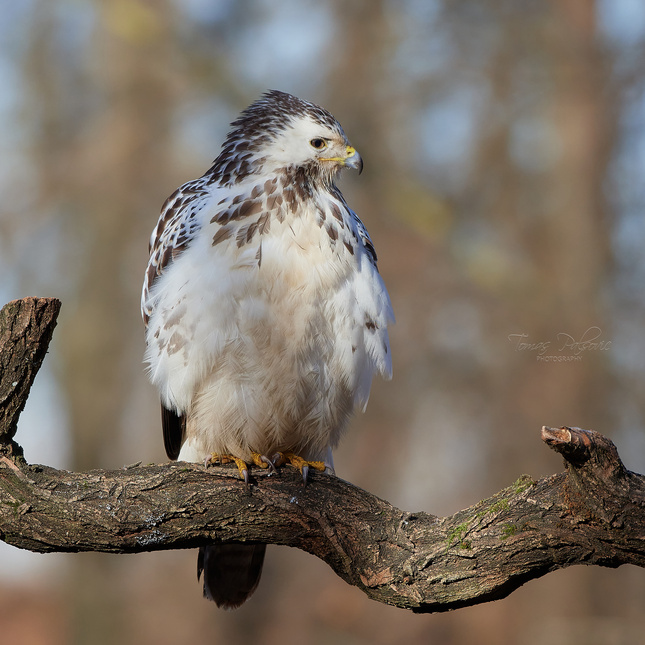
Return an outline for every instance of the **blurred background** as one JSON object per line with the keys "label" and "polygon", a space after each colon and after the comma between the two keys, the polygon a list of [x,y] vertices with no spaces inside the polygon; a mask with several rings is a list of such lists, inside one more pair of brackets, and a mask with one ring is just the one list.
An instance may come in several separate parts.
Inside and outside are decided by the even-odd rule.
{"label": "blurred background", "polygon": [[[149,236],[165,198],[179,185],[209,168],[235,114],[269,88],[282,89],[327,107],[338,119],[366,162],[363,175],[345,174],[340,187],[371,233],[398,320],[391,334],[395,380],[375,383],[367,413],[356,420],[336,454],[337,474],[403,508],[446,515],[479,501],[526,473],[536,478],[562,470],[562,461],[539,441],[540,426],[568,424],[599,430],[614,440],[628,468],[645,472],[645,181],[645,4],[640,0],[280,0],[0,0],[0,301],[31,295],[59,297],[64,304],[50,351],[23,416],[17,437],[28,460],[70,469],[116,468],[133,462],[164,462],[157,395],[144,376],[139,296]],[[252,600],[235,613],[222,612],[201,598],[194,551],[121,556],[28,554],[0,543],[0,630],[3,642],[30,645],[90,644],[259,643],[606,645],[645,643],[645,571],[630,566],[615,570],[575,567],[533,581],[504,600],[446,614],[421,616],[374,603],[336,577],[324,563],[295,549],[270,547],[262,583]]]}

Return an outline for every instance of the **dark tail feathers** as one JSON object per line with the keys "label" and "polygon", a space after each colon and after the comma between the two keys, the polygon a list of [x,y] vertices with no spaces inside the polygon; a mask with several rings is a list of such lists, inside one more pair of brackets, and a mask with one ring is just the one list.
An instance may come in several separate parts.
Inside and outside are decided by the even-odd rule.
{"label": "dark tail feathers", "polygon": [[198,564],[198,578],[204,573],[204,596],[213,601],[221,608],[232,609],[239,607],[251,596],[259,583],[266,550],[266,544],[258,543],[234,543],[213,544],[199,549]]}

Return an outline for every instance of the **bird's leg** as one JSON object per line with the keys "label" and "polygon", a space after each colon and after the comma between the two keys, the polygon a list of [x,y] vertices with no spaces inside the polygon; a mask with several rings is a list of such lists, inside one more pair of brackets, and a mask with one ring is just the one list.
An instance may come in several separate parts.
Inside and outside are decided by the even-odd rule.
{"label": "bird's leg", "polygon": [[[240,478],[244,480],[248,485],[249,481],[248,463],[242,459],[230,454],[211,453],[204,461],[204,465],[207,466],[211,463],[219,462],[220,464],[235,463],[240,474]],[[251,463],[263,469],[268,469],[272,472],[277,472],[272,460],[265,456],[255,452],[251,452]]]}
{"label": "bird's leg", "polygon": [[303,481],[306,486],[309,469],[310,468],[323,472],[327,469],[327,465],[322,461],[309,461],[290,451],[276,453],[273,458],[273,463],[276,468],[286,463],[288,463],[299,469],[303,477]]}

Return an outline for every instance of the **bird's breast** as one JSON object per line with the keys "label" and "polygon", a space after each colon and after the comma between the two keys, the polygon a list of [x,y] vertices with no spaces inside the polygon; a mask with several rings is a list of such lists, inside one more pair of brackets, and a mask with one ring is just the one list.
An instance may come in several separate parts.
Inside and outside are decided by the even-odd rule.
{"label": "bird's breast", "polygon": [[356,268],[354,254],[354,239],[336,204],[315,203],[311,200],[302,202],[281,200],[277,204],[270,196],[263,201],[258,199],[258,206],[238,207],[242,212],[249,213],[243,218],[232,221],[213,218],[204,236],[211,241],[211,252],[214,257],[229,256],[232,268],[247,272],[252,285],[267,295],[270,300],[278,299],[293,291],[301,298],[312,293],[314,298],[323,295],[326,290],[333,290],[347,274]]}

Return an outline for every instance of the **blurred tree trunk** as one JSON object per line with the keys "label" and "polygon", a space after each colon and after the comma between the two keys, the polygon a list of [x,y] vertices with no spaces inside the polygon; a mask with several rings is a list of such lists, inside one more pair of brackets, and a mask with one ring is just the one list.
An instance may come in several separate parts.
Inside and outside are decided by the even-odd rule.
{"label": "blurred tree trunk", "polygon": [[[559,27],[545,49],[552,54],[554,89],[552,116],[561,143],[561,153],[554,168],[550,202],[554,206],[549,215],[550,226],[541,260],[544,273],[553,287],[551,300],[545,303],[547,310],[557,312],[555,319],[578,336],[593,325],[602,329],[604,339],[611,340],[610,318],[603,295],[607,278],[612,272],[610,264],[610,221],[604,189],[617,127],[617,111],[612,109],[608,92],[610,63],[608,51],[602,50],[598,35],[595,3],[566,0],[550,2],[554,23]],[[571,370],[556,389],[547,382],[542,386],[551,393],[552,414],[561,414],[562,424],[575,417],[578,425],[594,424],[598,427],[617,427],[617,419],[611,417],[613,382],[609,363],[604,352],[588,352],[576,370]],[[586,568],[571,582],[578,585],[571,592],[591,615],[619,610],[621,599],[609,598],[593,573]],[[613,609],[609,608],[613,601],[618,603]]]}
{"label": "blurred tree trunk", "polygon": [[[570,334],[578,341],[591,326],[599,326],[606,341],[611,338],[602,296],[603,280],[609,271],[609,234],[603,183],[610,157],[615,115],[607,105],[607,61],[602,57],[596,37],[594,4],[573,0],[550,3],[551,16],[540,49],[544,54],[552,86],[546,111],[557,143],[554,158],[543,178],[540,212],[534,214],[538,221],[523,229],[522,246],[532,259],[536,278],[525,292],[523,322],[535,340],[552,340],[551,349],[556,349],[558,333]],[[566,423],[575,417],[577,423],[611,426],[608,405],[611,384],[607,362],[602,352],[587,352],[580,363],[541,365],[524,360],[525,374],[514,380],[518,390],[510,396],[533,426],[546,406],[553,418],[541,420]],[[514,212],[508,212],[509,220],[517,219],[520,207]],[[531,196],[523,195],[525,203]]]}
{"label": "blurred tree trunk", "polygon": [[[61,25],[56,24],[56,4],[41,2],[37,12],[28,66],[32,105],[40,109],[41,133],[34,149],[34,162],[38,166],[42,202],[56,205],[67,232],[65,269],[75,282],[75,292],[67,300],[60,327],[62,381],[68,404],[74,470],[128,463],[134,459],[123,453],[124,418],[132,390],[133,366],[140,366],[141,338],[133,335],[133,329],[141,330],[138,312],[138,295],[144,266],[146,242],[162,198],[151,207],[149,196],[158,181],[162,187],[170,149],[173,90],[164,67],[170,64],[168,31],[171,17],[166,3],[145,4],[134,1],[117,3],[95,2],[97,21],[86,45],[72,47],[72,62],[66,67],[56,55],[57,40],[61,37]],[[105,556],[90,554],[70,560],[73,643],[98,645],[124,642],[123,568]],[[68,93],[74,93],[74,103],[68,102]]]}
{"label": "blurred tree trunk", "polygon": [[[508,17],[500,23],[505,29],[505,45],[499,51],[490,75],[496,104],[517,107],[517,75],[530,68],[539,91],[524,98],[525,103],[539,95],[538,116],[547,124],[542,139],[534,142],[552,147],[547,164],[527,175],[512,156],[512,139],[520,125],[516,118],[498,121],[481,149],[474,175],[477,195],[491,195],[483,204],[508,239],[517,245],[516,250],[528,260],[528,271],[514,288],[518,291],[496,311],[499,334],[528,333],[530,342],[551,341],[549,354],[558,354],[558,334],[565,333],[579,340],[589,327],[600,327],[603,340],[612,340],[608,314],[603,302],[603,281],[610,272],[609,225],[603,188],[618,116],[609,106],[607,92],[609,62],[597,39],[595,3],[567,0],[545,4],[543,18],[516,22]],[[586,352],[579,363],[539,363],[535,352],[514,353],[510,342],[496,373],[493,432],[500,434],[494,444],[505,447],[490,456],[493,486],[504,480],[510,463],[524,472],[541,473],[549,470],[549,457],[536,454],[522,435],[509,442],[507,433],[548,423],[612,428],[611,407],[612,381],[606,352]],[[572,601],[570,611],[588,611],[592,596],[603,597],[607,611],[607,592],[591,582],[600,578],[590,570],[577,570],[558,583],[552,580],[530,594],[543,594],[548,586],[554,604]],[[509,615],[518,611],[520,600],[515,597],[505,607]]]}
{"label": "blurred tree trunk", "polygon": [[[514,260],[491,290],[480,294],[489,299],[501,359],[490,365],[494,391],[506,393],[492,404],[497,408],[492,431],[507,433],[506,418],[517,419],[516,427],[531,428],[544,423],[609,424],[606,392],[610,386],[607,363],[602,352],[587,352],[580,363],[539,364],[533,352],[516,353],[506,334],[527,333],[527,342],[551,341],[549,354],[558,354],[558,334],[565,333],[579,340],[590,326],[600,327],[604,340],[611,340],[602,296],[603,276],[607,275],[610,255],[608,221],[602,187],[611,151],[616,114],[609,108],[606,95],[608,62],[596,38],[594,4],[569,0],[539,6],[529,20],[510,11],[496,15],[503,34],[488,67],[491,95],[482,121],[485,126],[471,175],[471,188],[463,199],[464,227],[485,225],[495,230],[501,253],[510,252]],[[519,464],[523,469],[535,468],[534,455],[521,443],[506,442],[508,452],[497,452],[499,476],[504,477],[507,463]],[[541,129],[529,136],[535,149],[527,151],[536,159],[547,148],[546,159],[530,168],[522,167],[514,152],[520,130],[535,127],[537,121]]]}

